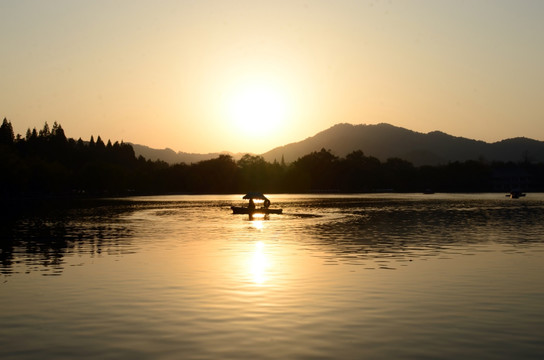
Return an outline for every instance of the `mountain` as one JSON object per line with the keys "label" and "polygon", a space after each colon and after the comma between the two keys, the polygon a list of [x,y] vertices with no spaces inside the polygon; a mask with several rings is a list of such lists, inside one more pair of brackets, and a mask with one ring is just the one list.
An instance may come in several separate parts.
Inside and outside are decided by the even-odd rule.
{"label": "mountain", "polygon": [[[302,141],[278,147],[263,154],[264,159],[270,162],[279,161],[283,158],[286,163],[292,162],[305,155],[325,148],[341,158],[356,150],[362,150],[366,156],[373,156],[383,161],[395,157],[407,160],[417,166],[445,164],[449,162],[484,159],[488,161],[510,161],[517,162],[525,160],[544,162],[544,142],[522,137],[508,139],[492,143],[454,136],[438,131],[427,133],[421,133],[384,123],[375,125],[355,125],[342,123],[334,126]],[[154,149],[143,145],[131,144],[137,156],[141,156],[152,161],[161,160],[170,164],[183,163],[189,164],[216,158],[220,155],[230,155],[237,161],[246,153],[239,153],[235,154],[226,152],[218,153],[199,154],[180,152],[176,152],[171,149]]]}
{"label": "mountain", "polygon": [[544,162],[544,142],[525,138],[515,138],[493,143],[489,143],[450,135],[437,131],[424,134],[388,124],[366,125],[338,124],[302,141],[278,147],[263,154],[264,159],[268,161],[279,161],[283,158],[285,162],[291,162],[305,155],[323,148],[331,150],[333,154],[342,157],[355,150],[362,150],[366,156],[375,156],[382,161],[395,157],[407,160],[418,166],[423,165],[436,165],[450,162],[483,159],[490,161],[512,161],[516,162],[526,160]]}
{"label": "mountain", "polygon": [[244,154],[235,154],[226,152],[218,153],[198,154],[194,153],[176,152],[173,150],[168,148],[162,149],[154,149],[143,145],[131,144],[137,157],[142,156],[146,159],[153,161],[160,160],[170,164],[185,163],[187,164],[194,163],[219,157],[221,155],[231,155],[235,160],[239,160]]}

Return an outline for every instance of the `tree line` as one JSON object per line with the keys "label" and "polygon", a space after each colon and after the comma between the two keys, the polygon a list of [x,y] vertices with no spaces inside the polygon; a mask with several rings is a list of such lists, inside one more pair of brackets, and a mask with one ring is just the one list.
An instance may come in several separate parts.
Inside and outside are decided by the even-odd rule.
{"label": "tree line", "polygon": [[67,138],[60,124],[54,123],[51,129],[46,122],[41,130],[28,129],[25,136],[15,135],[11,123],[5,118],[0,128],[0,191],[3,197],[24,195],[37,196],[49,195],[82,196],[113,196],[135,194],[202,193],[241,193],[257,190],[269,193],[340,192],[350,193],[383,191],[420,192],[429,189],[442,192],[472,192],[507,191],[516,186],[525,191],[544,191],[544,164],[525,161],[520,163],[488,162],[482,159],[462,162],[454,162],[438,166],[416,166],[402,159],[392,158],[382,161],[357,150],[344,157],[335,156],[330,150],[323,149],[306,155],[287,165],[282,161],[267,162],[260,156],[245,154],[238,162],[228,155],[221,155],[216,158],[191,164],[182,163],[171,165],[159,160],[152,161],[136,155],[131,145],[121,142],[103,141],[100,136],[86,141]]}

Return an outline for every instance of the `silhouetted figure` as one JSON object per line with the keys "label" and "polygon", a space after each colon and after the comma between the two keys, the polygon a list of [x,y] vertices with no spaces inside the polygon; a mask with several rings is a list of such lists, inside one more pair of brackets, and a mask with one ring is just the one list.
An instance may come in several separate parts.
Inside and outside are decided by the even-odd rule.
{"label": "silhouetted figure", "polygon": [[254,199],[250,199],[248,207],[249,210],[254,210],[255,208],[255,204],[253,200]]}
{"label": "silhouetted figure", "polygon": [[263,204],[265,209],[268,209],[271,203],[270,200],[266,199],[264,202],[264,204]]}

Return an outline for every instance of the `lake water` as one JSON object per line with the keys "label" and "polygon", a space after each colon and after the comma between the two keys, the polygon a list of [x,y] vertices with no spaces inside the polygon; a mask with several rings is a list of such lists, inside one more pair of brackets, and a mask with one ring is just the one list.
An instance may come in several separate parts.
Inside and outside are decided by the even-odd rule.
{"label": "lake water", "polygon": [[531,194],[515,201],[500,194],[449,195],[375,194],[345,196],[271,195],[272,207],[282,207],[285,214],[250,220],[247,215],[232,215],[229,206],[241,202],[241,196],[169,196],[87,201],[15,214],[3,225],[0,259],[0,359],[9,359],[375,359],[483,359],[544,359],[544,194]]}

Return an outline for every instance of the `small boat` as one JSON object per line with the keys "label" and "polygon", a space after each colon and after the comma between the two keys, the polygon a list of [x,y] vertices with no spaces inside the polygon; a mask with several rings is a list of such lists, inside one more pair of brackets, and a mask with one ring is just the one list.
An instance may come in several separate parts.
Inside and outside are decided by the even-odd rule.
{"label": "small boat", "polygon": [[526,196],[526,194],[518,190],[513,190],[515,191],[511,191],[509,195],[508,193],[506,196],[511,198],[512,199],[518,199],[518,198]]}
{"label": "small boat", "polygon": [[[244,195],[243,199],[249,200],[248,206],[230,206],[234,214],[248,214],[251,216],[255,214],[261,214],[265,215],[272,214],[282,214],[283,209],[274,209],[269,207],[271,203],[269,199],[261,193],[257,192],[251,192],[245,195]],[[255,201],[262,202],[262,206],[258,208],[255,204]]]}
{"label": "small boat", "polygon": [[252,210],[251,210],[247,207],[230,206],[233,212],[233,214],[265,214],[263,215],[272,214],[282,214],[283,209],[276,209],[256,208]]}

